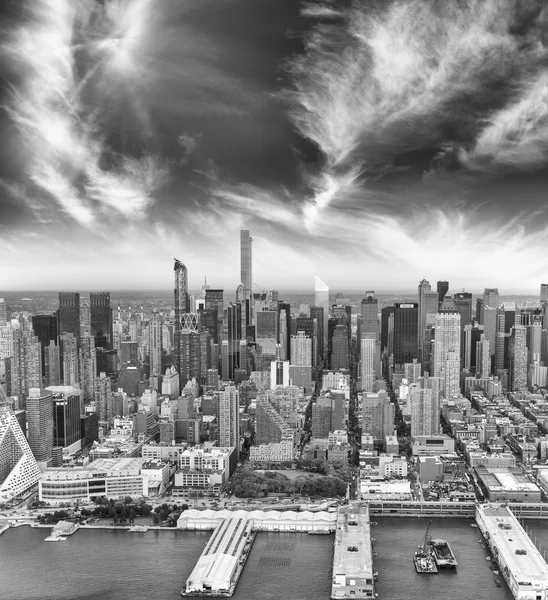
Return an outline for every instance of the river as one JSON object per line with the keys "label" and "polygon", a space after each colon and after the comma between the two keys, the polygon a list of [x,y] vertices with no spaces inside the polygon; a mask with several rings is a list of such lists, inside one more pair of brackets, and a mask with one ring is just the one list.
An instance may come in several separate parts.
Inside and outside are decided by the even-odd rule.
{"label": "river", "polygon": [[[151,531],[144,533],[129,533],[124,530],[79,530],[65,542],[53,543],[43,542],[49,530],[23,526],[10,529],[0,536],[0,597],[7,600],[176,600],[211,532]],[[373,560],[379,575],[378,591],[380,600],[445,600],[481,598],[485,600],[511,600],[512,596],[502,578],[493,574],[485,558],[488,554],[477,541],[481,536],[478,529],[470,527],[471,520],[433,520],[433,536],[448,539],[459,564],[456,572],[447,571],[434,575],[420,575],[415,572],[412,557],[418,543],[424,534],[428,522],[423,519],[384,518],[372,529],[377,555]],[[329,599],[334,536],[312,536],[304,534],[259,533],[235,593],[234,600],[308,600]],[[530,521],[529,526],[543,547],[548,548],[548,522]],[[495,578],[503,584],[499,589],[495,584]]]}

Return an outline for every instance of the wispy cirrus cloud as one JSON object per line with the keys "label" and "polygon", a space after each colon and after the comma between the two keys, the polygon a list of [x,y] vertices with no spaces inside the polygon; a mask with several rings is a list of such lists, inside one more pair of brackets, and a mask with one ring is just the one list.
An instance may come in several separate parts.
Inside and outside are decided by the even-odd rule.
{"label": "wispy cirrus cloud", "polygon": [[[526,11],[517,0],[490,0],[461,3],[414,0],[398,0],[381,4],[351,3],[335,11],[331,2],[307,3],[302,14],[318,21],[305,38],[305,52],[290,63],[293,86],[283,94],[288,103],[290,116],[301,135],[315,144],[321,153],[322,164],[311,184],[311,195],[307,212],[310,226],[319,218],[326,206],[334,201],[344,211],[344,197],[352,208],[358,202],[366,209],[377,209],[369,205],[371,183],[380,177],[388,179],[399,169],[409,169],[419,151],[431,158],[447,155],[453,163],[479,171],[499,168],[534,169],[546,163],[548,123],[545,118],[545,69],[548,53],[543,43],[548,12],[541,2],[530,2]],[[425,188],[425,202],[436,203]]]}

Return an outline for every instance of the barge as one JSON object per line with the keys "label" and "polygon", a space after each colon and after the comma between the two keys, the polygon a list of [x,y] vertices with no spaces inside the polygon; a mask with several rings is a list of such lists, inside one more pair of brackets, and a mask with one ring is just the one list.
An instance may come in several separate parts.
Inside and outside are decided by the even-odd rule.
{"label": "barge", "polygon": [[419,545],[417,552],[414,555],[414,562],[417,573],[426,574],[433,574],[439,572],[434,558],[431,543],[431,533],[432,521],[430,521],[425,534],[424,538]]}
{"label": "barge", "polygon": [[453,552],[448,542],[443,539],[432,539],[431,542],[432,553],[438,569],[452,568],[456,568],[458,563],[457,562]]}

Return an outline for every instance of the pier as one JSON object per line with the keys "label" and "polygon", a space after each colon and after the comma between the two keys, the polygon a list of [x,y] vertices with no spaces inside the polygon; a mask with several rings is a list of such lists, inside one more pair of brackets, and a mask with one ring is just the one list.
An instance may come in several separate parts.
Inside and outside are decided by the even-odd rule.
{"label": "pier", "polygon": [[548,600],[548,566],[539,550],[524,530],[516,517],[506,504],[477,504],[476,519],[479,528],[488,544],[492,556],[492,560],[496,562],[510,589],[515,600]]}
{"label": "pier", "polygon": [[216,527],[198,561],[186,583],[185,587],[181,592],[181,596],[232,596],[252,546],[256,532],[252,531],[252,524],[247,515],[239,515],[232,518],[222,520]]}
{"label": "pier", "polygon": [[354,504],[339,508],[335,541],[333,564],[331,599],[336,600],[351,598],[358,600],[371,598],[375,596],[369,514],[367,505]]}

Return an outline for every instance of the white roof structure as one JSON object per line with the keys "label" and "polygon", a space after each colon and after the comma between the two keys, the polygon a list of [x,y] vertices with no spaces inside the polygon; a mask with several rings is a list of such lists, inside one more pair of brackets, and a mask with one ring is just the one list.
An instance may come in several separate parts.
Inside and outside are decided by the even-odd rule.
{"label": "white roof structure", "polygon": [[335,529],[337,517],[337,512],[330,513],[325,511],[316,512],[304,511],[300,512],[292,511],[264,511],[258,510],[248,511],[242,510],[236,511],[222,510],[218,511],[212,510],[202,510],[191,509],[182,513],[178,521],[177,527],[181,529],[214,529],[221,520],[247,517],[254,527],[265,529],[282,526],[293,527],[300,526],[324,528]]}

